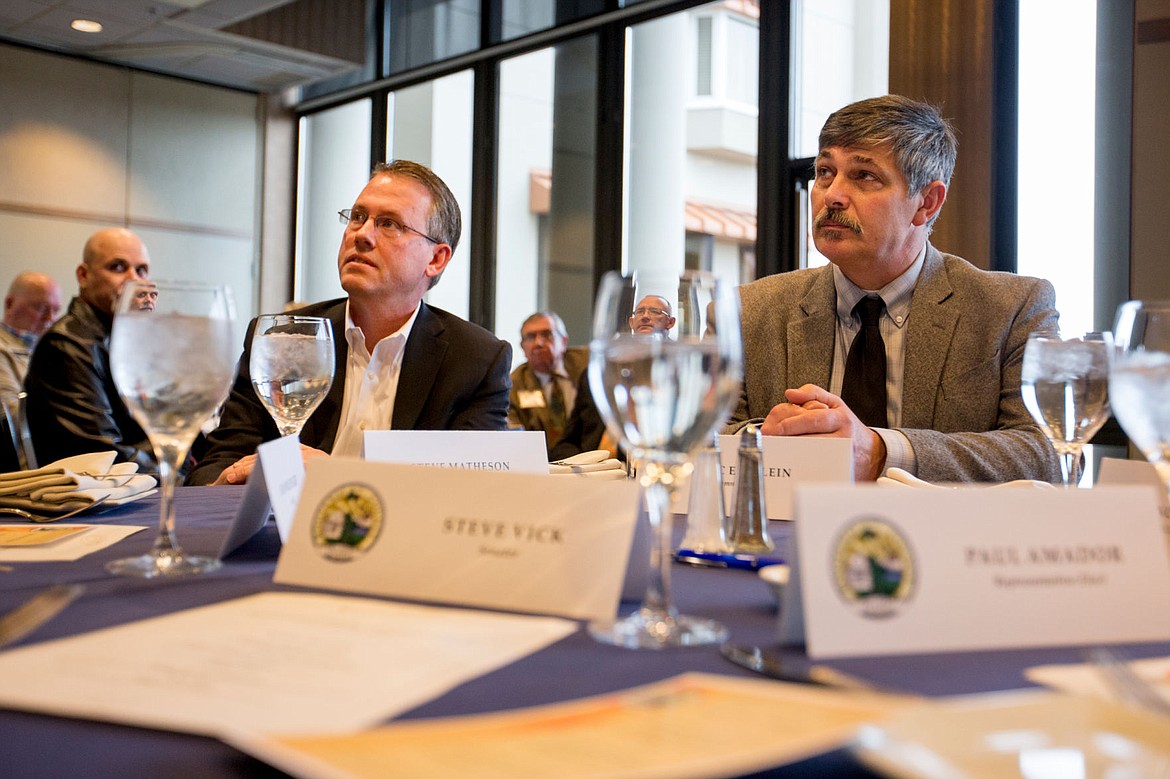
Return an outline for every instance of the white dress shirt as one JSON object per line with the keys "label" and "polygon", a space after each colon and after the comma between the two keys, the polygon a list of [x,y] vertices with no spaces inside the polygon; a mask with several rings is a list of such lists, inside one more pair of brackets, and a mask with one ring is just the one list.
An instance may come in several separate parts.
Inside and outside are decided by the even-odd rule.
{"label": "white dress shirt", "polygon": [[[915,260],[908,269],[877,292],[886,306],[878,323],[886,353],[887,419],[892,429],[901,426],[906,324],[908,320],[913,292],[925,262],[926,246],[925,242]],[[848,350],[860,329],[860,319],[853,314],[853,307],[864,297],[874,292],[862,289],[852,282],[834,264],[833,268],[837,299],[837,318],[836,339],[829,392],[840,396],[842,388]],[[916,458],[908,439],[897,430],[882,428],[871,428],[883,439],[887,452],[885,468],[898,467],[914,474],[917,470]]]}
{"label": "white dress shirt", "polygon": [[347,302],[345,335],[348,345],[348,350],[344,398],[338,431],[332,451],[332,455],[357,457],[362,454],[363,435],[366,430],[390,430],[405,345],[419,312],[419,306],[402,327],[379,341],[371,354],[367,349],[363,331],[353,323]]}

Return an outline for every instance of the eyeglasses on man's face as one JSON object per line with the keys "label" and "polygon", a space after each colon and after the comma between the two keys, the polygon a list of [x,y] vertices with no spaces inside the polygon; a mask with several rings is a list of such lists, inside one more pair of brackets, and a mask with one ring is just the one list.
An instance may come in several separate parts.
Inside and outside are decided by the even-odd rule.
{"label": "eyeglasses on man's face", "polygon": [[424,238],[434,244],[440,244],[444,242],[414,228],[404,224],[393,218],[385,215],[372,217],[365,211],[358,209],[344,209],[338,212],[340,222],[349,229],[359,230],[369,219],[373,219],[375,227],[384,235],[391,238],[398,238],[408,231]]}
{"label": "eyeglasses on man's face", "polygon": [[634,310],[633,315],[634,318],[645,317],[664,317],[669,316],[670,313],[660,308],[652,307],[640,307]]}

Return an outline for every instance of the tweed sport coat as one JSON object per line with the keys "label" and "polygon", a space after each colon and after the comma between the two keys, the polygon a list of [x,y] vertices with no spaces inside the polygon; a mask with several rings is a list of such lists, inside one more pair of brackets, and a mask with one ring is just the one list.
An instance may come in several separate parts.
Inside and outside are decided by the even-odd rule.
{"label": "tweed sport coat", "polygon": [[[548,431],[550,425],[548,405],[524,408],[520,401],[520,393],[543,389],[542,382],[526,361],[511,372],[512,387],[510,391],[508,415],[509,422],[530,431],[544,431],[546,435],[546,447],[551,450],[556,441],[549,438]],[[588,347],[569,347],[563,356],[563,365],[570,381],[576,386],[581,376],[587,369],[589,357]],[[571,408],[566,410],[566,417]]]}
{"label": "tweed sport coat", "polygon": [[[931,481],[968,481],[997,482],[1018,479],[1060,480],[1059,462],[1053,448],[1025,408],[1019,391],[1023,354],[1028,335],[1036,330],[1056,327],[1055,292],[1049,281],[1007,273],[983,271],[957,256],[943,254],[928,244],[925,263],[912,297],[905,341],[902,432],[908,437],[916,455],[919,477]],[[831,266],[773,275],[741,287],[745,374],[742,395],[727,430],[737,429],[747,420],[765,417],[773,406],[784,401],[784,390],[808,383],[828,388],[832,369],[836,322],[836,293]]]}

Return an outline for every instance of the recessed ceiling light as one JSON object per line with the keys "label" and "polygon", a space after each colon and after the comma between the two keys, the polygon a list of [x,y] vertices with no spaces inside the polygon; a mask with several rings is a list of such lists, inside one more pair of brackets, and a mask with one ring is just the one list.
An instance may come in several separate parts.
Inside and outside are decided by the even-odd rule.
{"label": "recessed ceiling light", "polygon": [[103,29],[103,25],[99,22],[86,19],[76,19],[71,22],[72,29],[86,33],[100,33]]}

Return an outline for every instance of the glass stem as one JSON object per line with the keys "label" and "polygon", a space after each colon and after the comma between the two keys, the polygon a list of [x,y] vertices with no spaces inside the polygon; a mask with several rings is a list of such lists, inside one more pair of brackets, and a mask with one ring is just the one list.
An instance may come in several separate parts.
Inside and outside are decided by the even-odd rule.
{"label": "glass stem", "polygon": [[158,531],[151,553],[156,557],[163,556],[177,557],[182,555],[174,534],[175,519],[174,502],[175,485],[179,459],[184,452],[173,446],[162,445],[155,448],[159,469],[160,507],[160,519]]}
{"label": "glass stem", "polygon": [[1063,450],[1060,454],[1061,467],[1064,486],[1067,488],[1073,488],[1078,487],[1082,472],[1081,464],[1082,462],[1082,449],[1079,447],[1071,447]]}
{"label": "glass stem", "polygon": [[659,463],[647,462],[642,464],[640,477],[646,500],[651,536],[649,580],[640,610],[648,623],[653,619],[665,635],[672,631],[678,614],[672,602],[670,578],[672,527],[671,500],[674,478],[667,468]]}

